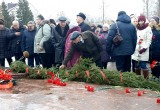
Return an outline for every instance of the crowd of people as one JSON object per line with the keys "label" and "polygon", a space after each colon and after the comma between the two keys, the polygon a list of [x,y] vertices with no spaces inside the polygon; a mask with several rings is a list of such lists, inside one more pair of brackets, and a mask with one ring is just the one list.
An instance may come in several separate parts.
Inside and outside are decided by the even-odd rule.
{"label": "crowd of people", "polygon": [[[107,64],[112,61],[116,62],[116,67],[118,71],[125,72],[130,72],[132,67],[132,71],[136,73],[137,75],[141,75],[141,71],[146,79],[149,75],[149,68],[147,65],[147,63],[155,61],[160,62],[160,32],[159,17],[152,17],[151,19],[147,20],[145,16],[141,15],[137,17],[133,14],[129,16],[125,11],[120,11],[118,14],[117,20],[111,24],[106,23],[102,25],[88,24],[84,22],[86,18],[85,14],[80,12],[77,16],[77,25],[72,25],[67,22],[67,18],[64,16],[60,16],[57,24],[53,19],[47,20],[41,15],[37,16],[36,22],[32,21],[28,22],[26,27],[18,21],[13,21],[10,29],[5,27],[5,19],[0,18],[0,65],[5,67],[5,60],[6,58],[10,66],[12,61],[12,57],[15,57],[15,60],[17,60],[25,62],[26,57],[28,59],[27,64],[32,67],[41,65],[45,68],[49,68],[53,66],[56,66],[60,68],[70,68],[76,63],[77,63],[80,57],[85,58],[92,58],[96,65],[102,68],[107,68]],[[160,65],[157,65],[153,68],[151,68],[151,72],[155,77],[159,78],[160,74]],[[119,45],[115,45],[114,39],[119,31],[122,40]]]}

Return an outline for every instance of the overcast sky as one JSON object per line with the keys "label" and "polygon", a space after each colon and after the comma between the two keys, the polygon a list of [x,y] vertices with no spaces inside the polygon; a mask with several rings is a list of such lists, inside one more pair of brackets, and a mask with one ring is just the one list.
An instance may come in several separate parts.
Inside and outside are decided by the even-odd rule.
{"label": "overcast sky", "polygon": [[[93,17],[102,16],[102,0],[29,0],[27,1],[31,4],[30,5],[34,11],[35,14],[40,14],[44,15],[46,19],[50,18],[54,18],[57,17],[57,13],[63,11],[65,12],[66,17],[70,18],[73,23],[76,18],[76,15],[80,12],[82,12],[93,18]],[[105,17],[110,18],[115,20],[117,17],[117,13],[122,10],[127,12],[129,15],[133,13],[138,15],[143,12],[143,7],[142,0],[104,0],[105,2]],[[12,2],[14,3],[18,1],[19,0],[5,0],[5,2]],[[2,0],[0,0],[0,1],[4,1]]]}

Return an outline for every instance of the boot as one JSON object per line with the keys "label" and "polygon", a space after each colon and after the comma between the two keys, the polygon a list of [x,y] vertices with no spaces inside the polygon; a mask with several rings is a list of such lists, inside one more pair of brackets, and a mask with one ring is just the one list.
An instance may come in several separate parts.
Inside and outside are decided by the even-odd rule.
{"label": "boot", "polygon": [[135,72],[137,75],[141,75],[141,69],[139,68],[135,68]]}
{"label": "boot", "polygon": [[145,79],[148,79],[149,77],[149,70],[147,69],[143,69],[143,75]]}

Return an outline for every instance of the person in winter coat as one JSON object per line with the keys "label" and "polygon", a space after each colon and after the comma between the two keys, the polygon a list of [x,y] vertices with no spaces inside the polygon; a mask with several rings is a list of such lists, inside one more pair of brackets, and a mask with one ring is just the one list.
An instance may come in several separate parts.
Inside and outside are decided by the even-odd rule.
{"label": "person in winter coat", "polygon": [[95,24],[91,24],[90,27],[91,27],[91,31],[94,32],[95,32],[96,28]]}
{"label": "person in winter coat", "polygon": [[146,64],[147,62],[148,60],[149,62],[149,49],[152,39],[152,32],[151,27],[147,24],[149,23],[145,23],[146,21],[146,17],[144,15],[140,15],[138,18],[137,33],[138,39],[137,37],[137,42],[136,49],[133,55],[132,54],[132,59],[136,61],[135,64],[135,72],[137,75],[141,75],[141,69],[142,69],[144,77],[145,78],[147,78],[149,75],[149,71]]}
{"label": "person in winter coat", "polygon": [[[151,42],[149,54],[150,55],[149,59],[150,58],[149,60],[152,65],[153,60],[154,61],[156,61],[160,63],[160,30],[158,29],[159,25],[158,27],[159,21],[159,17],[154,17],[150,20],[150,24],[152,29],[153,36],[152,37],[152,42]],[[156,66],[152,68],[151,66],[151,74],[156,77],[159,78],[160,78],[160,66],[158,63],[157,66]]]}
{"label": "person in winter coat", "polygon": [[99,40],[95,34],[90,31],[88,31],[81,33],[77,31],[74,31],[71,37],[70,38],[72,41],[71,47],[61,66],[60,67],[60,68],[64,68],[67,64],[69,60],[70,61],[72,59],[73,55],[76,50],[80,52],[82,52],[82,58],[93,58],[93,59],[97,66],[102,67],[100,54],[102,51],[102,47],[99,41]]}
{"label": "person in winter coat", "polygon": [[[11,46],[9,47],[12,51],[14,53],[15,59],[16,60],[22,60],[20,59],[24,56],[23,55],[21,47],[23,32],[25,31],[25,27],[21,24],[19,24],[21,23],[17,21],[13,21],[12,24],[11,33],[9,37],[11,40],[9,45]],[[22,61],[25,62],[25,58],[23,58]]]}
{"label": "person in winter coat", "polygon": [[53,31],[53,35],[54,33],[53,38],[54,36],[53,41],[55,42],[53,42],[55,49],[55,65],[59,66],[61,65],[64,58],[64,53],[66,38],[67,33],[69,29],[69,24],[68,26],[66,19],[67,21],[67,18],[63,16],[60,16],[58,20],[59,20],[59,23],[58,24]]}
{"label": "person in winter coat", "polygon": [[107,39],[108,35],[108,31],[110,27],[109,26],[108,24],[104,24],[102,28],[102,29],[101,33],[100,33],[103,38],[106,39]]}
{"label": "person in winter coat", "polygon": [[120,11],[118,14],[117,23],[119,30],[120,33],[123,39],[123,40],[120,45],[114,45],[113,40],[117,32],[116,25],[117,24],[113,24],[110,29],[108,35],[107,39],[107,43],[106,48],[108,53],[113,56],[116,62],[116,64],[117,70],[123,72],[130,71],[131,67],[131,55],[134,53],[136,45],[137,39],[136,29],[134,25],[131,22],[131,20],[129,16],[124,11]]}
{"label": "person in winter coat", "polygon": [[78,25],[81,29],[81,32],[90,31],[91,31],[91,28],[88,24],[84,23],[84,22],[86,18],[85,14],[80,12],[77,16],[77,21]]}
{"label": "person in winter coat", "polygon": [[[72,41],[73,40],[70,40],[72,33],[75,31],[81,32],[81,30],[79,26],[74,26],[70,29],[69,30],[67,34],[67,37],[65,45],[65,54],[64,59],[66,57],[71,47]],[[81,52],[77,51],[75,51],[71,60],[67,62],[69,63],[66,64],[66,68],[70,68],[73,67],[73,66],[79,59],[82,54]]]}
{"label": "person in winter coat", "polygon": [[108,32],[109,26],[108,24],[104,24],[102,29],[104,30],[100,31],[100,28],[95,29],[98,31],[97,34],[98,39],[99,37],[100,43],[102,45],[103,51],[99,54],[101,54],[101,57],[102,67],[106,69],[107,67],[108,62],[110,61],[110,57],[106,50],[107,41],[106,41],[108,36]]}
{"label": "person in winter coat", "polygon": [[[130,16],[132,24],[136,27],[138,23],[138,18],[133,14],[130,15]],[[132,72],[135,72],[135,60],[132,59]]]}
{"label": "person in winter coat", "polygon": [[[34,40],[36,32],[36,30],[35,23],[33,21],[29,21],[27,25],[28,29],[24,31],[24,33],[22,39],[22,46],[23,56],[27,58],[28,58],[28,65],[32,67],[34,67],[34,60],[35,58],[35,62],[38,67],[39,63],[39,58],[38,54],[34,53]],[[26,55],[26,51],[29,55],[29,56]]]}
{"label": "person in winter coat", "polygon": [[8,50],[8,46],[9,42],[8,41],[9,39],[8,38],[10,34],[10,30],[9,29],[5,27],[4,22],[4,20],[2,19],[0,19],[0,66],[5,66],[5,58],[8,58],[8,56],[11,57],[13,56],[13,53],[12,52]]}
{"label": "person in winter coat", "polygon": [[42,15],[38,15],[36,20],[37,26],[37,30],[34,41],[34,53],[35,53],[39,54],[40,58],[40,59],[42,63],[43,68],[48,68],[52,67],[52,62],[50,61],[50,57],[51,57],[49,53],[46,53],[46,52],[43,46],[44,42],[51,38],[51,28],[45,21],[43,16]]}

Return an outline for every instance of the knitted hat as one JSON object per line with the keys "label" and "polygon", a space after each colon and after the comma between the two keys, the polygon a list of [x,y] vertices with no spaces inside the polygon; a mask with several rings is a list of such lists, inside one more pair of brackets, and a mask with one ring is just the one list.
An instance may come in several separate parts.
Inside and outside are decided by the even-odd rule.
{"label": "knitted hat", "polygon": [[77,16],[79,16],[83,18],[85,21],[86,17],[85,14],[80,12]]}
{"label": "knitted hat", "polygon": [[76,31],[74,31],[71,36],[70,39],[71,40],[75,40],[80,34],[80,32]]}
{"label": "knitted hat", "polygon": [[156,16],[152,18],[157,22],[158,25],[159,23],[159,17]]}
{"label": "knitted hat", "polygon": [[140,15],[138,18],[138,22],[141,21],[147,22],[146,21],[146,17],[144,15]]}

